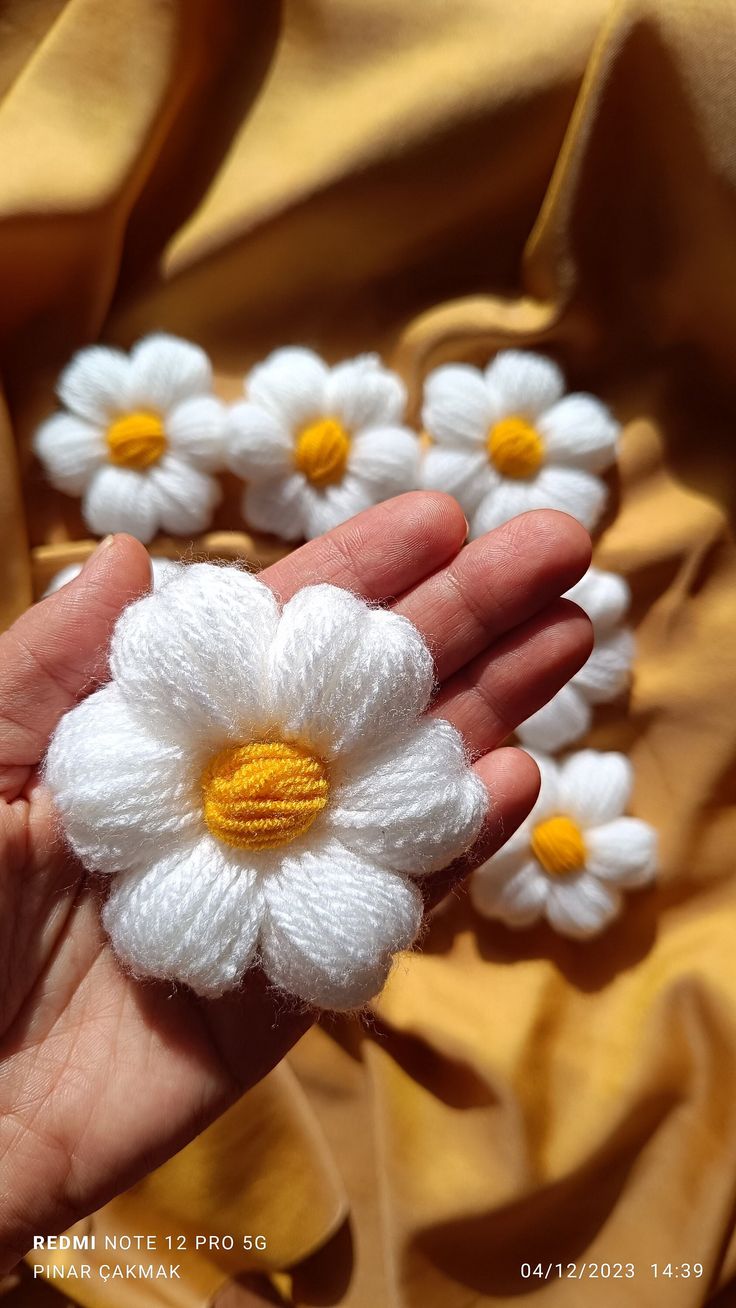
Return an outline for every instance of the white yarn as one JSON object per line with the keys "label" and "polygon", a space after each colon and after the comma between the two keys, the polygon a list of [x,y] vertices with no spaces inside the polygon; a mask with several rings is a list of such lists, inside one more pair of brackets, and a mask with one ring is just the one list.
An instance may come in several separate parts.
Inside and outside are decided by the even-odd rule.
{"label": "white yarn", "polygon": [[[614,460],[619,427],[606,407],[590,394],[564,394],[564,377],[551,360],[530,352],[510,350],[499,353],[484,371],[466,364],[445,365],[431,372],[426,379],[422,420],[431,441],[422,461],[420,478],[423,488],[446,491],[457,498],[470,522],[470,537],[476,537],[529,509],[552,508],[568,512],[590,529],[597,521],[605,504],[606,488],[597,475]],[[535,429],[542,445],[541,462],[528,476],[506,476],[494,465],[488,446],[489,435],[495,424],[511,417],[523,418]]]}
{"label": "white yarn", "polygon": [[[84,564],[78,563],[68,565],[57,572],[43,593],[42,599],[57,591],[80,575]],[[159,586],[162,582],[176,573],[182,565],[168,559],[151,556],[150,560],[154,587]]]}
{"label": "white yarn", "polygon": [[[160,333],[141,340],[128,356],[116,349],[96,345],[78,352],[61,376],[56,390],[65,409],[46,420],[35,433],[34,448],[55,488],[82,498],[85,522],[96,535],[125,530],[147,544],[160,529],[183,536],[205,530],[221,494],[218,484],[209,474],[222,465],[226,409],[211,393],[211,366],[205,353],[194,344]],[[166,450],[148,467],[121,466],[110,461],[107,432],[117,419],[140,410],[161,418],[166,440]]]}
{"label": "white yarn", "polygon": [[[243,514],[250,526],[291,539],[315,537],[371,505],[417,486],[419,443],[414,433],[401,424],[407,396],[402,381],[380,363],[377,355],[363,355],[330,368],[313,351],[295,347],[276,350],[245,379],[246,400],[231,407],[227,461],[232,470],[248,482],[243,499]],[[344,469],[333,483],[317,486],[295,464],[297,441],[306,427],[324,418],[337,420],[350,440]]]}
{"label": "white yarn", "polygon": [[[115,627],[111,652],[112,681],[62,718],[49,748],[45,771],[72,848],[89,869],[115,874],[103,919],[119,957],[134,973],[185,981],[202,995],[216,996],[239,982],[246,970],[259,959],[271,981],[312,1004],[345,1009],[363,1003],[382,987],[395,951],[410,946],[420,926],[423,900],[409,874],[424,874],[449,864],[477,838],[487,806],[486,789],[466,761],[460,736],[447,722],[421,716],[433,691],[433,659],[418,632],[405,618],[370,606],[346,591],[325,585],[304,588],[280,610],[272,592],[254,577],[233,567],[192,563],[157,591],[128,607]],[[223,748],[263,739],[285,740],[309,749],[323,761],[330,781],[328,802],[307,831],[275,848],[252,850],[223,842],[204,818],[202,771]]]}
{"label": "white yarn", "polygon": [[[622,892],[649,884],[656,874],[657,834],[647,822],[623,815],[629,801],[634,773],[628,759],[620,754],[584,750],[573,754],[560,764],[545,755],[535,755],[542,777],[541,793],[531,814],[497,854],[473,873],[470,885],[471,900],[482,915],[501,920],[511,927],[527,927],[545,918],[558,933],[575,938],[595,936],[605,929],[622,910]],[[539,823],[554,816],[569,816],[582,833],[585,854],[583,867],[566,875],[550,875],[534,855],[531,838]]]}
{"label": "white yarn", "polygon": [[624,689],[628,681],[635,650],[632,631],[619,625],[630,603],[630,592],[626,581],[618,575],[591,567],[582,579],[567,593],[567,597],[577,603],[589,616],[593,625],[595,642],[593,652],[585,665],[549,702],[517,728],[517,735],[524,745],[544,752],[553,753],[577,740],[590,729],[592,718],[592,705],[612,700]]}

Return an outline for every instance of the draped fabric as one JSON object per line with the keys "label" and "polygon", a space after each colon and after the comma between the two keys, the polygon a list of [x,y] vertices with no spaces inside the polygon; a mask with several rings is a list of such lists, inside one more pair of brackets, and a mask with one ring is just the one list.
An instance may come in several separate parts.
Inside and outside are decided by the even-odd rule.
{"label": "draped fabric", "polygon": [[[634,811],[661,831],[661,885],[630,900],[623,918],[595,944],[564,942],[543,927],[519,934],[479,920],[460,894],[439,910],[420,954],[403,960],[369,1019],[324,1020],[273,1075],[174,1160],[91,1220],[93,1229],[267,1236],[267,1251],[188,1250],[182,1283],[63,1285],[68,1299],[87,1305],[338,1304],[350,1308],[456,1308],[542,1299],[546,1305],[726,1305],[736,1301],[736,874],[735,553],[728,525],[736,484],[736,12],[732,0],[421,0],[7,0],[0,14],[0,570],[0,619],[10,622],[62,565],[90,551],[76,502],[48,489],[28,447],[34,424],[51,409],[54,377],[76,346],[99,339],[124,345],[158,327],[198,340],[212,355],[222,396],[237,396],[244,370],[278,344],[309,343],[331,359],[375,349],[407,379],[414,417],[427,368],[452,359],[480,362],[509,344],[551,353],[575,387],[601,395],[625,425],[608,515],[596,540],[595,562],[628,577],[639,650],[629,702],[597,712],[590,744],[628,751],[636,768]],[[280,546],[247,534],[233,483],[207,538],[158,545],[269,562]],[[635,1280],[521,1277],[523,1264],[634,1264]],[[698,1264],[704,1276],[654,1276],[650,1264]]]}

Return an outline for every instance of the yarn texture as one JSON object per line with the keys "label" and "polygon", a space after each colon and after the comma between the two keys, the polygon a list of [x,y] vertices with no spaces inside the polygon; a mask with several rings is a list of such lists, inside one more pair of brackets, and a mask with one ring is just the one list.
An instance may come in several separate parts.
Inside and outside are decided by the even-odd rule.
{"label": "yarn texture", "polygon": [[201,995],[216,996],[236,985],[257,961],[274,984],[311,1003],[340,1010],[360,1005],[381,989],[395,952],[414,942],[424,905],[414,878],[445,866],[473,844],[488,806],[485,788],[466,760],[461,737],[449,723],[423,715],[433,690],[433,660],[419,633],[404,617],[370,607],[350,593],[328,585],[306,587],[280,608],[272,592],[256,578],[234,567],[190,563],[124,611],[112,635],[111,680],[61,719],[44,766],[70,845],[88,869],[112,875],[102,919],[120,958],[135,974],[184,981]]}
{"label": "yarn texture", "polygon": [[147,544],[160,529],[182,536],[204,531],[221,494],[218,484],[210,474],[222,465],[226,423],[226,407],[211,394],[212,376],[208,357],[198,346],[172,336],[156,333],[141,340],[128,356],[117,349],[97,345],[80,351],[61,375],[56,390],[65,410],[47,419],[36,432],[33,446],[55,488],[82,498],[82,511],[89,530],[98,535],[125,530]]}
{"label": "yarn texture", "polygon": [[510,350],[499,353],[484,371],[466,364],[445,365],[431,372],[426,379],[422,419],[430,443],[422,461],[420,478],[423,488],[446,491],[456,497],[469,520],[471,537],[476,537],[529,509],[554,508],[570,513],[590,529],[598,521],[606,499],[606,488],[598,475],[614,460],[619,428],[608,409],[590,394],[564,394],[564,376],[553,361],[531,352]]}
{"label": "yarn texture", "polygon": [[[150,557],[153,584],[154,588],[162,583],[166,578],[174,575],[180,567],[185,566],[169,559],[157,557]],[[52,579],[43,594],[42,599],[55,592],[81,574],[83,565],[80,563],[68,565],[58,571]]]}
{"label": "yarn texture", "polygon": [[528,927],[544,919],[560,934],[579,939],[598,935],[621,913],[624,891],[645,886],[653,880],[656,870],[657,843],[655,831],[646,821],[623,815],[631,797],[633,767],[623,754],[582,750],[560,763],[542,754],[535,755],[542,777],[541,791],[532,813],[498,853],[473,873],[470,884],[471,899],[479,914],[500,920],[512,927]]}
{"label": "yarn texture", "polygon": [[565,595],[576,603],[590,616],[594,632],[594,648],[586,664],[550,701],[517,728],[517,736],[525,746],[551,754],[578,740],[591,728],[593,705],[614,700],[625,688],[629,680],[635,649],[633,633],[621,623],[630,603],[630,592],[626,580],[618,575],[591,567],[582,579]]}
{"label": "yarn texture", "polygon": [[295,347],[278,349],[252,371],[245,381],[246,400],[231,407],[227,459],[230,469],[248,482],[243,501],[243,515],[251,527],[294,539],[315,537],[372,505],[418,485],[419,443],[415,434],[401,424],[407,397],[403,382],[372,354],[360,356],[331,368],[311,350]]}

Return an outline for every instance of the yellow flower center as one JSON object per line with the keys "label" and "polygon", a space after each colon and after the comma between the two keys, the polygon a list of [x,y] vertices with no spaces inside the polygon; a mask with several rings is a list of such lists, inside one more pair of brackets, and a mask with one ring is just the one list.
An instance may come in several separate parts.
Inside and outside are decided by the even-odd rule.
{"label": "yellow flower center", "polygon": [[555,877],[563,877],[583,869],[586,853],[582,832],[576,823],[567,816],[560,815],[551,817],[536,824],[532,830],[531,843],[533,854],[548,875]]}
{"label": "yellow flower center", "polygon": [[149,467],[159,461],[167,447],[167,440],[161,418],[152,412],[144,411],[136,411],[121,416],[111,423],[107,430],[106,436],[109,461],[118,466],[141,470]]}
{"label": "yellow flower center", "polygon": [[508,478],[521,479],[530,477],[537,471],[543,459],[544,453],[544,442],[534,426],[521,416],[513,415],[502,419],[491,427],[488,433],[487,444],[489,458],[499,473]]}
{"label": "yellow flower center", "polygon": [[261,850],[274,848],[290,842],[307,832],[329,800],[329,780],[325,763],[305,747],[276,740],[225,747],[209,761],[201,777],[205,820],[211,833],[224,843],[241,849]]}
{"label": "yellow flower center", "polygon": [[314,486],[321,487],[340,482],[344,474],[350,447],[350,437],[341,423],[332,417],[323,417],[308,425],[299,434],[296,442],[295,461],[296,466]]}

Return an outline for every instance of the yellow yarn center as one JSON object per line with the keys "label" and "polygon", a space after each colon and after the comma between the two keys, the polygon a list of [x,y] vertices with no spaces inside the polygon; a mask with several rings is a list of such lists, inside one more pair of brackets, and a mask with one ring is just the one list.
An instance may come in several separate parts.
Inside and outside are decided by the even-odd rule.
{"label": "yellow yarn center", "polygon": [[551,817],[536,824],[533,829],[531,839],[532,852],[547,874],[554,877],[563,877],[580,870],[584,866],[586,851],[582,832],[576,823],[569,817],[560,815]]}
{"label": "yellow yarn center", "polygon": [[295,465],[314,486],[322,487],[340,482],[345,472],[350,446],[350,437],[341,423],[335,418],[323,417],[303,428],[296,440]]}
{"label": "yellow yarn center", "polygon": [[329,800],[329,780],[326,767],[322,760],[303,746],[273,740],[228,747],[217,753],[208,763],[201,777],[205,820],[212,834],[225,843],[242,849],[263,850],[281,846],[306,833]]}
{"label": "yellow yarn center", "polygon": [[491,427],[488,433],[487,444],[489,458],[499,473],[508,478],[523,479],[532,476],[540,466],[544,453],[544,442],[534,426],[521,416],[513,415],[502,419]]}
{"label": "yellow yarn center", "polygon": [[162,421],[158,415],[147,411],[136,411],[121,416],[111,423],[107,430],[106,435],[109,461],[118,466],[141,470],[149,467],[159,461],[167,447],[167,440]]}

